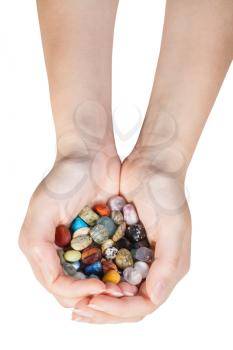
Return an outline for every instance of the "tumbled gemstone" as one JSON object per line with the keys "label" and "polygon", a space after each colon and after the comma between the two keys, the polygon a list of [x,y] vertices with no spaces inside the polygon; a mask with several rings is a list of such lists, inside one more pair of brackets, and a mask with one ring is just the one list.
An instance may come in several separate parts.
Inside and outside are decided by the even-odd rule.
{"label": "tumbled gemstone", "polygon": [[79,229],[86,227],[89,227],[87,223],[84,221],[78,216],[72,221],[72,222],[70,226],[70,228],[73,233]]}
{"label": "tumbled gemstone", "polygon": [[109,238],[109,233],[105,226],[100,224],[98,224],[93,227],[92,227],[90,231],[90,235],[94,241],[98,244],[101,244]]}
{"label": "tumbled gemstone", "polygon": [[71,234],[68,228],[64,225],[61,225],[57,226],[55,234],[55,244],[60,247],[64,247],[68,245],[70,242],[71,238]]}
{"label": "tumbled gemstone", "polygon": [[126,223],[124,222],[122,222],[118,227],[112,237],[112,240],[115,242],[119,241],[124,235],[125,233],[126,227]]}
{"label": "tumbled gemstone", "polygon": [[111,217],[115,224],[117,225],[121,224],[124,220],[123,215],[121,212],[122,211],[117,210],[113,210],[111,213]]}
{"label": "tumbled gemstone", "polygon": [[101,259],[102,255],[101,250],[99,248],[95,247],[88,247],[83,250],[81,259],[84,264],[91,264]]}
{"label": "tumbled gemstone", "polygon": [[93,210],[101,216],[109,216],[110,214],[110,210],[106,204],[102,203],[97,203],[93,208]]}
{"label": "tumbled gemstone", "polygon": [[152,263],[153,257],[153,253],[152,249],[145,247],[141,247],[137,249],[135,255],[135,259],[146,262],[150,263],[151,261]]}
{"label": "tumbled gemstone", "polygon": [[79,251],[73,250],[69,250],[65,252],[64,255],[64,259],[68,262],[72,262],[79,261],[81,257],[81,253]]}
{"label": "tumbled gemstone", "polygon": [[142,261],[137,261],[136,263],[135,261],[134,268],[135,269],[136,269],[141,273],[142,277],[142,278],[146,278],[149,271],[149,266],[146,262]]}
{"label": "tumbled gemstone", "polygon": [[96,261],[98,262],[95,262],[91,264],[86,266],[84,269],[85,274],[88,275],[94,274],[99,275],[102,273],[102,265],[100,261]]}
{"label": "tumbled gemstone", "polygon": [[130,249],[131,245],[131,242],[126,238],[124,237],[122,238],[116,242],[115,246],[118,250],[122,248]]}
{"label": "tumbled gemstone", "polygon": [[132,267],[127,267],[129,268],[124,269],[123,274],[124,280],[133,285],[137,285],[141,283],[142,279],[142,275],[141,275],[140,271]]}
{"label": "tumbled gemstone", "polygon": [[126,204],[123,208],[124,219],[127,224],[129,225],[133,225],[137,223],[139,219],[135,208],[133,204]]}
{"label": "tumbled gemstone", "polygon": [[126,237],[132,242],[137,242],[146,238],[146,232],[144,226],[142,224],[138,223],[138,224],[128,226],[126,230]]}
{"label": "tumbled gemstone", "polygon": [[110,198],[108,202],[108,204],[112,211],[113,210],[122,210],[124,206],[126,203],[125,199],[121,196],[115,196],[111,198]]}
{"label": "tumbled gemstone", "polygon": [[101,261],[102,265],[103,273],[105,273],[109,271],[109,270],[113,270],[117,271],[118,270],[116,264],[113,264],[115,263],[111,260],[107,260],[103,259]]}
{"label": "tumbled gemstone", "polygon": [[116,230],[116,226],[112,219],[106,216],[104,216],[100,218],[97,222],[97,224],[103,225],[107,230],[109,234],[109,238],[110,237],[114,234]]}
{"label": "tumbled gemstone", "polygon": [[88,234],[90,230],[90,227],[84,227],[80,228],[75,231],[74,232],[72,238],[76,238],[75,237]]}
{"label": "tumbled gemstone", "polygon": [[80,251],[88,247],[92,242],[92,237],[91,239],[90,235],[81,235],[83,236],[79,236],[72,239],[71,243],[71,247],[75,250]]}
{"label": "tumbled gemstone", "polygon": [[115,262],[118,267],[122,269],[126,269],[125,268],[133,265],[133,259],[131,254],[130,251],[124,248],[123,248],[119,250],[115,259]]}
{"label": "tumbled gemstone", "polygon": [[102,277],[103,282],[107,283],[111,283],[118,284],[120,281],[121,277],[119,273],[120,272],[118,272],[114,270],[109,270],[103,277],[103,279]]}
{"label": "tumbled gemstone", "polygon": [[109,247],[104,251],[104,255],[106,259],[111,260],[115,259],[118,252],[118,249],[112,246],[113,247]]}
{"label": "tumbled gemstone", "polygon": [[81,219],[85,221],[88,225],[93,226],[94,226],[99,218],[99,215],[92,210],[89,206],[85,206],[81,211],[79,214],[79,217],[81,217]]}
{"label": "tumbled gemstone", "polygon": [[114,244],[113,240],[112,239],[108,239],[102,243],[101,248],[101,249],[104,254],[104,251],[108,248],[113,246]]}

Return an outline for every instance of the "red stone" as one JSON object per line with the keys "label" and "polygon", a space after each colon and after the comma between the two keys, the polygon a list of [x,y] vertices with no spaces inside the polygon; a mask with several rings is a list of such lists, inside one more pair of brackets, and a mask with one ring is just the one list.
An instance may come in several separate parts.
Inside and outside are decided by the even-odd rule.
{"label": "red stone", "polygon": [[71,239],[71,234],[68,228],[64,225],[60,225],[58,226],[57,226],[55,234],[55,244],[60,247],[65,247],[70,243]]}
{"label": "red stone", "polygon": [[101,261],[104,274],[111,270],[119,271],[118,270],[117,266],[112,262],[113,261],[103,259]]}
{"label": "red stone", "polygon": [[110,214],[110,210],[106,204],[102,203],[97,203],[93,208],[93,210],[101,216],[109,216]]}
{"label": "red stone", "polygon": [[88,265],[100,260],[102,256],[102,253],[100,249],[96,247],[91,246],[84,249],[82,253],[82,257],[81,258],[83,263]]}

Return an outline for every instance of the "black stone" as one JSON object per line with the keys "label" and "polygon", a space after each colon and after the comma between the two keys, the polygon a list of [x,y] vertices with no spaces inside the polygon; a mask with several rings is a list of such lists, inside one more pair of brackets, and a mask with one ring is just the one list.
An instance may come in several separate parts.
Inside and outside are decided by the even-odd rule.
{"label": "black stone", "polygon": [[123,248],[130,249],[131,247],[131,242],[126,238],[124,237],[122,238],[118,241],[116,242],[114,246],[119,250],[119,249]]}
{"label": "black stone", "polygon": [[141,224],[140,223],[133,225],[129,225],[126,230],[126,234],[125,234],[128,239],[132,242],[138,242],[145,239],[146,237],[146,232],[144,226]]}
{"label": "black stone", "polygon": [[147,238],[145,239],[144,239],[138,242],[134,242],[132,243],[132,247],[133,249],[137,249],[141,247],[145,247],[150,248],[150,244]]}

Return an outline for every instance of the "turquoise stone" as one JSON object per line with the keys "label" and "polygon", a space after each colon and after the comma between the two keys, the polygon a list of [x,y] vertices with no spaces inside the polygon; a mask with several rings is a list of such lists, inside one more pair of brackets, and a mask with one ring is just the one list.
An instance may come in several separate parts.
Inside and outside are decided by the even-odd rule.
{"label": "turquoise stone", "polygon": [[86,266],[84,269],[84,273],[87,275],[95,274],[96,275],[100,275],[102,272],[102,265],[100,261],[98,261],[94,263]]}
{"label": "turquoise stone", "polygon": [[110,237],[115,233],[117,227],[112,219],[107,216],[104,216],[100,218],[97,222],[97,224],[103,225],[107,230],[109,234],[109,238]]}
{"label": "turquoise stone", "polygon": [[85,227],[89,227],[87,223],[78,216],[78,217],[75,218],[72,222],[70,228],[72,232],[74,232],[79,229]]}

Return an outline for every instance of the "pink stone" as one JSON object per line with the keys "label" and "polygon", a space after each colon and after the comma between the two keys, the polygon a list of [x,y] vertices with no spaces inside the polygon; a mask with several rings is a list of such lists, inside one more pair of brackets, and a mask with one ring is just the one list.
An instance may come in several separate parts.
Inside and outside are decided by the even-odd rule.
{"label": "pink stone", "polygon": [[123,208],[126,203],[125,199],[123,197],[119,196],[115,196],[111,198],[110,198],[108,202],[108,204],[112,211],[114,210],[118,210],[118,211],[123,209]]}
{"label": "pink stone", "polygon": [[124,219],[128,225],[133,225],[137,223],[139,219],[135,208],[133,204],[127,204],[123,207],[123,211]]}

